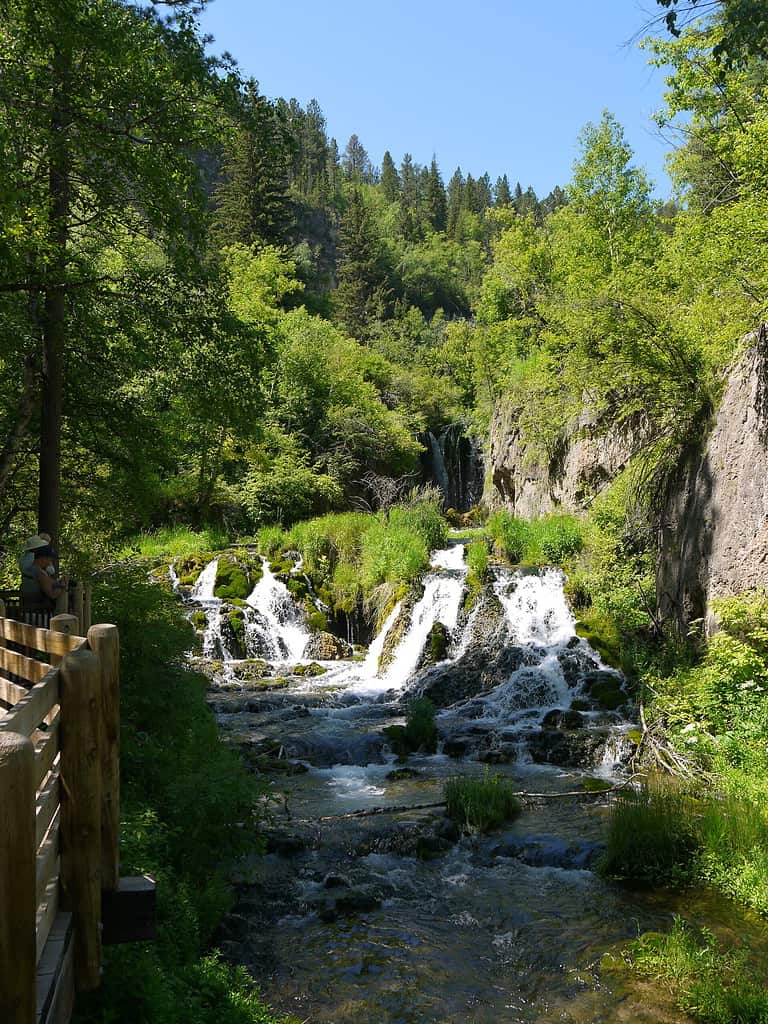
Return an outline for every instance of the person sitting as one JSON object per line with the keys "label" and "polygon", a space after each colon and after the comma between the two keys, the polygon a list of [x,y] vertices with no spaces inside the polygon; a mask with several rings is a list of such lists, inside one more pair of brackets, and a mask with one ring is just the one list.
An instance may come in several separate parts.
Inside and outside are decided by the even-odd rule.
{"label": "person sitting", "polygon": [[57,579],[50,576],[48,570],[54,563],[55,554],[49,544],[33,549],[34,558],[30,566],[22,571],[21,594],[23,611],[53,610],[56,600],[67,588],[68,584],[66,578]]}

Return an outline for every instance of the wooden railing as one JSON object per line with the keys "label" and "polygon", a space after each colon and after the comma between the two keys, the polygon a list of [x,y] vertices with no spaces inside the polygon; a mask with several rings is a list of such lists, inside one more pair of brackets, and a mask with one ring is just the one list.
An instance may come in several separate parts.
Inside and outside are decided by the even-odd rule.
{"label": "wooden railing", "polygon": [[55,608],[50,611],[41,610],[31,611],[24,611],[19,590],[0,590],[0,603],[5,605],[5,615],[10,618],[43,628],[48,628],[51,618],[60,614],[69,614],[75,616],[83,634],[87,633],[91,623],[91,587],[78,582],[70,587],[56,600]]}
{"label": "wooden railing", "polygon": [[52,617],[49,630],[7,618],[0,601],[0,1020],[5,1024],[58,1024],[69,1019],[76,990],[89,991],[100,985],[102,896],[118,888],[119,800],[119,634],[114,625],[94,625],[81,636],[77,617],[66,613]]}

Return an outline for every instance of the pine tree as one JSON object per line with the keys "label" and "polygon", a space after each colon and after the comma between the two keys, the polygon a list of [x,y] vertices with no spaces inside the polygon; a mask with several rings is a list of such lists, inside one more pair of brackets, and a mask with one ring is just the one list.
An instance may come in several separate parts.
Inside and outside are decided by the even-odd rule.
{"label": "pine tree", "polygon": [[354,189],[349,196],[348,203],[340,224],[338,242],[339,255],[337,277],[338,283],[333,297],[337,321],[354,337],[361,341],[366,339],[370,322],[388,302],[387,272],[375,226],[359,189]]}
{"label": "pine tree", "polygon": [[384,155],[382,160],[381,175],[380,181],[385,198],[390,202],[394,202],[399,198],[401,187],[401,181],[390,152],[387,150]]}
{"label": "pine tree", "polygon": [[420,199],[419,178],[420,168],[414,163],[410,154],[406,153],[403,158],[400,173],[401,183],[400,204],[401,208],[400,223],[401,234],[409,241],[419,241],[422,235],[419,217],[419,207]]}
{"label": "pine tree", "polygon": [[290,155],[288,127],[274,106],[258,93],[255,82],[250,82],[243,100],[243,125],[237,132],[223,163],[223,179],[215,191],[212,237],[219,246],[235,243],[250,245],[256,243],[285,244],[292,215],[291,204],[288,194],[288,174]]}
{"label": "pine tree", "polygon": [[511,205],[512,201],[512,197],[509,182],[506,174],[497,179],[494,188],[494,204],[497,208]]}
{"label": "pine tree", "polygon": [[341,161],[346,180],[359,183],[363,182],[370,183],[372,179],[372,165],[367,152],[356,134],[352,134],[347,144]]}
{"label": "pine tree", "polygon": [[540,202],[540,209],[543,216],[547,216],[566,204],[568,200],[563,189],[556,185],[555,188]]}
{"label": "pine tree", "polygon": [[425,199],[426,213],[428,220],[435,231],[445,231],[447,223],[447,202],[445,188],[434,155],[428,173]]}
{"label": "pine tree", "polygon": [[464,202],[465,181],[460,167],[457,168],[449,182],[447,190],[447,232],[451,237],[455,237],[456,229]]}

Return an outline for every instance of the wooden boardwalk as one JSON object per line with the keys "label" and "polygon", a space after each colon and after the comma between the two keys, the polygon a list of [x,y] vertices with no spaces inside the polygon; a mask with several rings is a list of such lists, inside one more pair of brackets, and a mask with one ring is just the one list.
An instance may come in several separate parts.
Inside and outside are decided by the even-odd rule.
{"label": "wooden boardwalk", "polygon": [[115,625],[93,625],[81,636],[80,623],[91,616],[84,596],[79,603],[82,618],[66,613],[51,617],[48,629],[9,618],[0,601],[0,1021],[4,1024],[67,1024],[77,992],[99,987],[101,964],[102,900],[119,890],[119,635]]}

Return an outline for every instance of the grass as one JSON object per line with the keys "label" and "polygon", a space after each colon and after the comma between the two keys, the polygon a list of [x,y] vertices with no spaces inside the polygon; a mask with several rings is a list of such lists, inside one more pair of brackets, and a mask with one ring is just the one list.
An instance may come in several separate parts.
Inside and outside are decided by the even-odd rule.
{"label": "grass", "polygon": [[670,984],[676,994],[680,1008],[704,1024],[768,1024],[768,990],[759,980],[747,950],[724,951],[707,931],[696,931],[677,917],[670,934],[647,933],[630,946],[627,955],[628,962],[639,973]]}
{"label": "grass", "polygon": [[576,516],[564,515],[550,515],[528,520],[515,517],[509,512],[503,510],[493,513],[488,519],[487,528],[498,554],[513,563],[540,564],[561,564],[581,551],[585,542],[583,523]]}
{"label": "grass", "polygon": [[118,557],[125,558],[138,556],[152,558],[167,558],[188,557],[202,552],[225,548],[230,542],[229,534],[221,527],[214,524],[196,531],[186,526],[174,526],[164,527],[152,532],[143,532],[127,539]]}
{"label": "grass", "polygon": [[435,753],[437,745],[437,731],[435,721],[435,707],[428,698],[423,697],[412,700],[407,709],[405,726],[389,726],[383,730],[394,752],[403,758],[410,753],[420,751],[428,753]]}
{"label": "grass", "polygon": [[450,779],[445,783],[444,791],[448,815],[466,832],[486,832],[494,829],[517,816],[522,807],[514,793],[513,784],[508,780],[497,774],[487,773],[481,777],[458,777]]}
{"label": "grass", "polygon": [[699,840],[692,816],[693,800],[685,794],[659,784],[650,784],[637,790],[625,789],[619,796],[614,806],[610,821],[606,849],[598,865],[599,872],[605,876],[649,884],[676,884],[691,880],[695,872],[694,858],[699,846]]}

